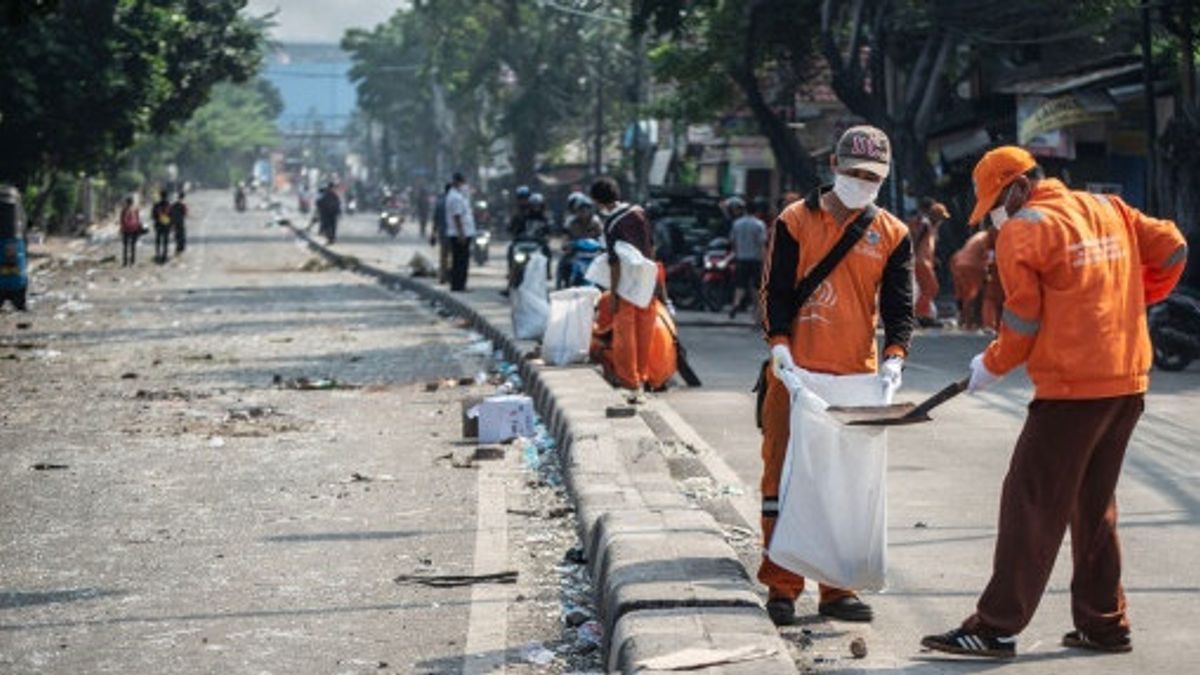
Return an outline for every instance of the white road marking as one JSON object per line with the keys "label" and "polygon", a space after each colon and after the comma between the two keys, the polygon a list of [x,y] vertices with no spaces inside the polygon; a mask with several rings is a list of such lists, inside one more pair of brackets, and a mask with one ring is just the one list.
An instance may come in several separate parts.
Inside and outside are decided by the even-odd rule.
{"label": "white road marking", "polygon": [[[471,601],[463,668],[464,675],[505,672],[505,657],[507,645],[507,615],[510,592],[510,586],[495,584],[477,584],[472,588]],[[480,467],[478,478],[477,532],[475,542],[473,571],[475,575],[490,574],[502,571],[508,567],[508,545],[506,495],[506,484],[502,476]]]}

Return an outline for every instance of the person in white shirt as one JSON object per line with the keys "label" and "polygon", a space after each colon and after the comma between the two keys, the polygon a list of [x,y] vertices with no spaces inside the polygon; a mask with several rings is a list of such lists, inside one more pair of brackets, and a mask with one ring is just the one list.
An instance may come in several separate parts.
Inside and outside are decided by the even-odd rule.
{"label": "person in white shirt", "polygon": [[465,291],[469,268],[471,243],[476,233],[476,228],[465,178],[461,173],[454,173],[452,180],[452,187],[446,198],[447,233],[451,242],[451,263],[450,290],[454,292]]}

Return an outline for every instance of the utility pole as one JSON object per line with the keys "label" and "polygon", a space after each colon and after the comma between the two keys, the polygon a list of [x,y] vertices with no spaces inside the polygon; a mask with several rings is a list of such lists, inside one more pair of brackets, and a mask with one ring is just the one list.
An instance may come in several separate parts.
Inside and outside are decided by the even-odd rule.
{"label": "utility pole", "polygon": [[643,86],[643,75],[646,46],[646,37],[644,32],[637,34],[634,75],[633,155],[634,173],[634,184],[633,197],[635,202],[643,202],[646,197],[646,174],[642,147],[641,128],[640,124],[642,112]]}
{"label": "utility pole", "polygon": [[1143,66],[1143,82],[1146,111],[1145,116],[1145,131],[1147,147],[1147,162],[1145,188],[1147,211],[1154,214],[1157,210],[1158,159],[1157,144],[1157,119],[1155,97],[1153,86],[1153,74],[1151,10],[1149,3],[1143,3],[1140,10],[1142,23],[1141,47]]}
{"label": "utility pole", "polygon": [[604,88],[605,66],[605,49],[602,43],[597,46],[597,59],[594,77],[595,83],[595,123],[592,173],[594,177],[599,177],[603,172],[604,122]]}

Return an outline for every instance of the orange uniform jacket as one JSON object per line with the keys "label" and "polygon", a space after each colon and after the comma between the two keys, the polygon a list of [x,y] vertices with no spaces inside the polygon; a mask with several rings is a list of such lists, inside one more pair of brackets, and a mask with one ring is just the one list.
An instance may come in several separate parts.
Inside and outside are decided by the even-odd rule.
{"label": "orange uniform jacket", "polygon": [[863,236],[802,307],[796,307],[794,288],[834,246],[857,213],[846,223],[837,223],[831,214],[821,208],[817,191],[792,204],[781,213],[770,235],[763,282],[766,330],[770,344],[789,344],[798,367],[834,375],[876,372],[876,315],[882,315],[885,331],[885,353],[905,356],[913,330],[912,246],[906,224],[881,208]]}
{"label": "orange uniform jacket", "polygon": [[1140,393],[1147,389],[1152,352],[1147,329],[1146,306],[1165,299],[1180,278],[1187,255],[1185,240],[1172,222],[1148,217],[1114,196],[1071,191],[1058,180],[1039,180],[1026,206],[1003,224],[996,243],[996,258],[1006,298],[999,335],[985,353],[984,364],[992,373],[1003,374],[1025,362],[1039,399],[1096,399]]}

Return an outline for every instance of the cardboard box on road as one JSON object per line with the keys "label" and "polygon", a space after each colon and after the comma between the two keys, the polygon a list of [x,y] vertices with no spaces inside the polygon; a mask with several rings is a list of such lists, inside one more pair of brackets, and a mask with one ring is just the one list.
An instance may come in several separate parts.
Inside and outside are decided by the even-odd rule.
{"label": "cardboard box on road", "polygon": [[[472,407],[466,409],[466,418],[473,418],[477,421],[478,440],[481,444],[500,443],[519,437],[532,437],[534,433],[534,412],[531,398],[523,395],[499,395],[487,398]],[[464,433],[467,429],[466,419],[464,419]]]}

